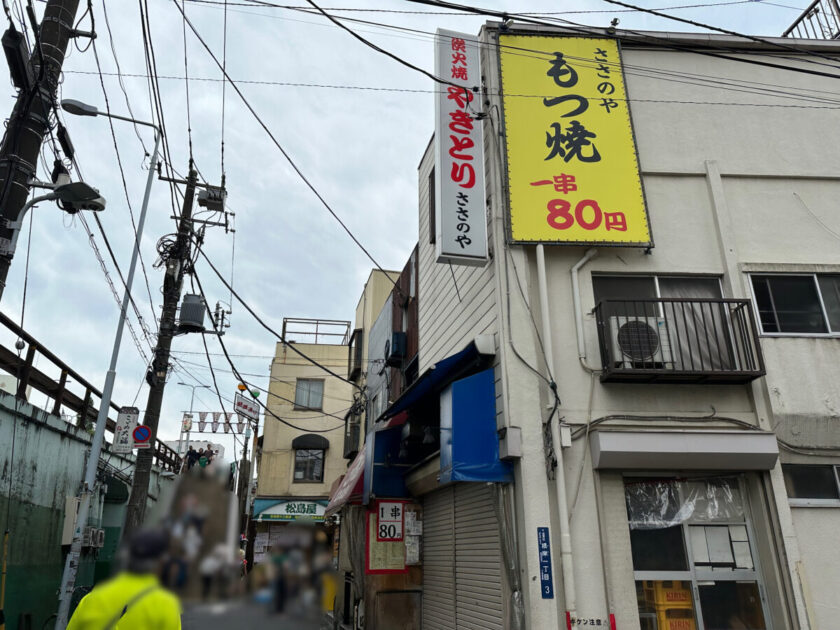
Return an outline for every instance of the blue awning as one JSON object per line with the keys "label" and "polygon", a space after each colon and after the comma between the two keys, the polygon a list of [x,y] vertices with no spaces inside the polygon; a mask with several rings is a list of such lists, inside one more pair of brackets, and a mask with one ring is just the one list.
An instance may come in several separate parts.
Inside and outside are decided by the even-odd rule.
{"label": "blue awning", "polygon": [[492,335],[480,335],[468,344],[463,350],[440,361],[425,371],[412,386],[380,416],[380,420],[385,420],[416,405],[431,394],[437,393],[453,381],[471,372],[483,367],[483,360],[496,354]]}

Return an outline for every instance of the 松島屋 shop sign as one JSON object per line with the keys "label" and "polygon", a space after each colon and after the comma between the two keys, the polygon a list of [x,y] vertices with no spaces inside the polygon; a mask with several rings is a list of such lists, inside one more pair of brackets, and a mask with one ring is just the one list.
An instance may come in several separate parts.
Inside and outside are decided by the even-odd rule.
{"label": "\u677e\u5cf6\u5c4b shop sign", "polygon": [[615,40],[599,38],[501,35],[499,45],[503,96],[507,157],[511,239],[516,242],[564,243],[573,245],[600,244],[649,247],[652,242],[618,44]]}
{"label": "\u677e\u5cf6\u5c4b shop sign", "polygon": [[323,521],[327,503],[327,501],[297,500],[256,499],[254,506],[254,518],[259,521],[293,521],[297,520],[318,521]]}

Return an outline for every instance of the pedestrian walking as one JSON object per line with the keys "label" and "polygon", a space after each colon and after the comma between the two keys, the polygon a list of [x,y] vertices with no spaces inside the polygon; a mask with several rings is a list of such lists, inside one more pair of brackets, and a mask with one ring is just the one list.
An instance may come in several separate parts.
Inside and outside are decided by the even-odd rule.
{"label": "pedestrian walking", "polygon": [[129,555],[126,569],[110,580],[97,586],[81,600],[67,626],[66,630],[146,630],[152,628],[159,630],[181,630],[181,607],[178,598],[161,586],[158,577],[169,546],[169,537],[165,530],[140,530],[132,537],[128,551]]}

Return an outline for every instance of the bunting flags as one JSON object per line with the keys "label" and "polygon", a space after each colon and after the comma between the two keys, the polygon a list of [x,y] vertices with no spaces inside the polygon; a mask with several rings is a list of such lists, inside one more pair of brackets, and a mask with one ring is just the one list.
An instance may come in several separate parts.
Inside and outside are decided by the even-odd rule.
{"label": "bunting flags", "polygon": [[204,432],[207,424],[206,419],[208,412],[204,411],[203,412],[199,412],[199,432]]}

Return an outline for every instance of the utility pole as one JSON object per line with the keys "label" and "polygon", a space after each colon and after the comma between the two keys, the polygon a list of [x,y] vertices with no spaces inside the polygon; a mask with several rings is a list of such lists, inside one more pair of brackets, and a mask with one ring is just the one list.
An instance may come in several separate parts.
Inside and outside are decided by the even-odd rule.
{"label": "utility pole", "polygon": [[143,424],[151,431],[150,442],[152,448],[139,450],[137,454],[130,497],[128,502],[123,536],[125,538],[142,525],[145,514],[150,476],[167,373],[169,366],[171,342],[176,332],[176,317],[184,276],[190,261],[192,233],[192,211],[197,175],[191,164],[175,243],[166,253],[163,292],[164,301],[160,320],[158,339],[153,361],[146,378],[150,387]]}
{"label": "utility pole", "polygon": [[27,200],[31,181],[36,175],[38,160],[44,136],[48,130],[50,113],[54,106],[57,86],[69,41],[74,34],[73,27],[80,0],[48,0],[36,41],[41,44],[30,54],[29,68],[19,68],[18,77],[30,76],[35,81],[31,85],[24,79],[6,129],[3,143],[0,147],[0,299],[6,284],[6,280],[13,255],[15,235],[20,229],[21,212]]}

